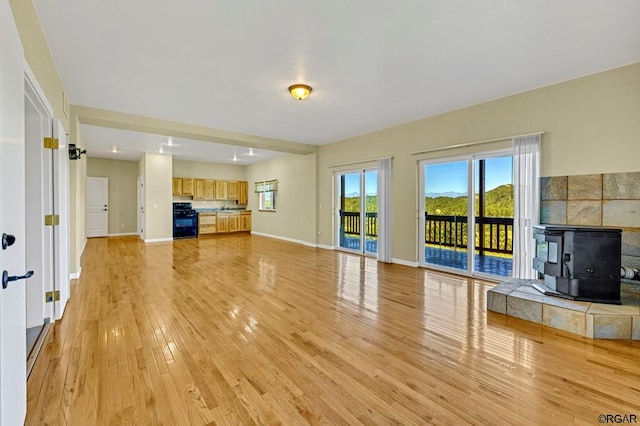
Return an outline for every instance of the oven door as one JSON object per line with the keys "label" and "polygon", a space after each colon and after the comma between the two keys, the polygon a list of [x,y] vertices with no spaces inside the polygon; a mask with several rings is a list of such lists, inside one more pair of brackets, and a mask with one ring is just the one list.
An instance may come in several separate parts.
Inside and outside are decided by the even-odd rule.
{"label": "oven door", "polygon": [[188,214],[186,215],[174,215],[173,238],[190,238],[197,237],[197,214]]}

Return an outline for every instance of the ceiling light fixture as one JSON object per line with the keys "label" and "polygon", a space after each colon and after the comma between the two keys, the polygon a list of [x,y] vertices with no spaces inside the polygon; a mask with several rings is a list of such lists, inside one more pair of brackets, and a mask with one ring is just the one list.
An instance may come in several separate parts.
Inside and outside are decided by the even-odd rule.
{"label": "ceiling light fixture", "polygon": [[238,160],[237,155],[234,154],[233,159],[234,162],[237,162]]}
{"label": "ceiling light fixture", "polygon": [[288,90],[293,97],[299,100],[303,100],[309,96],[313,89],[309,86],[304,84],[294,84],[296,85],[289,86]]}
{"label": "ceiling light fixture", "polygon": [[248,155],[250,156],[254,156],[255,155],[252,147],[251,149],[250,147]]}
{"label": "ceiling light fixture", "polygon": [[173,140],[170,136],[168,139],[167,145],[169,146],[173,146],[174,144],[173,145]]}
{"label": "ceiling light fixture", "polygon": [[113,146],[112,150],[110,151],[113,153],[117,153],[120,151],[118,151],[116,146]]}

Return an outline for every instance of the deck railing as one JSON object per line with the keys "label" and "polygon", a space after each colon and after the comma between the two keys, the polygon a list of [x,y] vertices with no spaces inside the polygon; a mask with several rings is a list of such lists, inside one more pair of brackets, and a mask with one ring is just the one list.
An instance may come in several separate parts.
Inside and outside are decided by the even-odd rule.
{"label": "deck railing", "polygon": [[[491,217],[475,217],[475,248],[480,255],[486,253],[513,254],[513,218]],[[466,216],[429,215],[425,213],[425,244],[430,244],[458,248],[466,248],[468,243],[468,225]],[[481,228],[483,232],[479,232]]]}
{"label": "deck railing", "polygon": [[[488,253],[513,254],[513,218],[481,217],[475,217],[475,248],[480,255]],[[425,244],[456,248],[466,248],[468,243],[468,225],[466,216],[429,215],[425,213]],[[340,211],[341,230],[343,234],[354,236],[360,235],[360,212],[348,212]],[[377,237],[377,213],[365,213],[365,236],[370,237]],[[483,232],[478,232],[482,226]]]}

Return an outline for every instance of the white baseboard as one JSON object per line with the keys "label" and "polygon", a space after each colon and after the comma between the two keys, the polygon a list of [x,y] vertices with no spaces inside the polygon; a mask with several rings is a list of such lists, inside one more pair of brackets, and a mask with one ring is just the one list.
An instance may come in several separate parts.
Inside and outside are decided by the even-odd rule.
{"label": "white baseboard", "polygon": [[78,272],[76,272],[70,273],[70,280],[77,279],[79,279],[81,274],[82,268],[80,267]]}
{"label": "white baseboard", "polygon": [[134,232],[130,233],[114,233],[106,235],[109,237],[128,236],[134,236],[139,235],[138,233]]}
{"label": "white baseboard", "polygon": [[322,244],[317,244],[317,248],[319,248],[327,250],[335,250],[335,246],[324,245]]}
{"label": "white baseboard", "polygon": [[173,238],[159,238],[155,239],[148,239],[142,240],[146,243],[150,243],[169,242],[173,242]]}
{"label": "white baseboard", "polygon": [[266,237],[281,240],[298,244],[304,245],[308,247],[316,248],[318,246],[314,243],[310,243],[306,241],[284,237],[276,235],[269,234],[253,231],[251,231],[251,234],[254,235]]}
{"label": "white baseboard", "polygon": [[86,246],[88,240],[86,239],[88,238],[84,238],[82,245],[79,252],[79,257],[81,258],[84,252],[84,250]]}
{"label": "white baseboard", "polygon": [[392,263],[398,264],[402,265],[416,268],[419,266],[419,262],[415,262],[409,261],[402,259],[392,258]]}

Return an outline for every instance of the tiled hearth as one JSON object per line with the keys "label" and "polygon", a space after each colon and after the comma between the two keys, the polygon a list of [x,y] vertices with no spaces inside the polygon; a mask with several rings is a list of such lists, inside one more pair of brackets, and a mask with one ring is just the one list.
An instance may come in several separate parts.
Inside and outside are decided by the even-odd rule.
{"label": "tiled hearth", "polygon": [[545,296],[532,287],[532,283],[542,283],[537,280],[511,279],[490,289],[487,295],[487,310],[541,324],[590,338],[599,339],[623,339],[640,340],[640,300],[622,298],[623,305],[614,305],[586,302],[581,302],[549,296]]}

